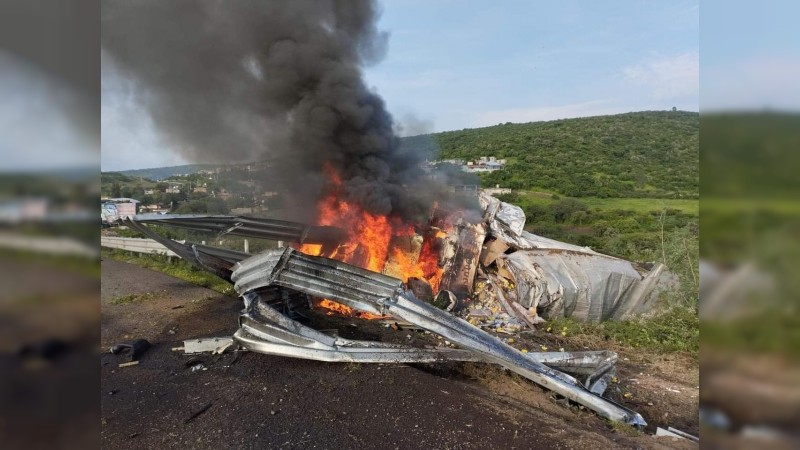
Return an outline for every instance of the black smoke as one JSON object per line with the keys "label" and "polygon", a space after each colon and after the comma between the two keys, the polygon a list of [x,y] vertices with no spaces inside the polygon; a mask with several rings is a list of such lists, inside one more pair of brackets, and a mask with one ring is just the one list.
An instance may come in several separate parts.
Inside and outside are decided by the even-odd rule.
{"label": "black smoke", "polygon": [[342,175],[344,194],[371,212],[409,217],[425,212],[442,186],[430,180],[420,166],[429,155],[413,150],[401,150],[393,128],[393,121],[381,98],[365,84],[361,69],[380,60],[386,52],[388,35],[376,29],[379,12],[374,1],[363,0],[222,1],[218,0],[110,0],[102,2],[102,44],[104,65],[134,83],[136,98],[149,113],[167,143],[190,161],[226,163],[260,160],[274,162],[274,181],[306,208],[325,190],[324,164],[330,164]]}

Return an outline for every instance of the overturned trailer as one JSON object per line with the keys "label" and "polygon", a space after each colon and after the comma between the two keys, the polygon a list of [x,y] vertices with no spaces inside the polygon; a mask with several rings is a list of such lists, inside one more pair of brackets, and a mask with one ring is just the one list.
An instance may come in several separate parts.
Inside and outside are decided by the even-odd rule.
{"label": "overturned trailer", "polygon": [[[562,284],[561,298],[554,298],[546,275],[526,281],[530,274],[514,265],[534,255],[519,252],[550,250],[532,246],[525,242],[543,242],[525,234],[512,216],[518,213],[500,201],[484,208],[484,223],[461,224],[450,233],[448,244],[443,247],[445,271],[439,293],[455,300],[444,309],[417,297],[409,282],[329,258],[305,254],[293,248],[279,248],[255,255],[190,243],[180,243],[164,238],[144,224],[156,223],[224,234],[228,233],[334,247],[342,232],[334,227],[313,227],[289,222],[226,216],[178,216],[138,217],[126,221],[129,226],[160,242],[188,261],[232,283],[245,304],[234,339],[242,348],[259,353],[332,362],[413,363],[431,363],[443,361],[472,361],[498,364],[611,420],[638,426],[647,425],[641,415],[602,396],[609,381],[615,373],[616,353],[609,351],[560,352],[522,352],[457,315],[453,305],[456,299],[471,296],[476,274],[493,281],[498,297],[523,316],[535,316],[538,305],[555,307],[569,303]],[[332,300],[353,309],[381,317],[390,317],[436,334],[458,347],[420,347],[375,341],[351,340],[327,334],[297,320],[312,304],[312,299]],[[622,298],[645,279],[631,274],[627,285],[617,275],[603,276],[617,285],[611,311],[632,310]],[[499,278],[511,276],[515,278],[516,290],[503,290]],[[600,314],[588,315],[590,321],[606,318],[604,305]],[[470,311],[468,303],[460,311],[465,317]],[[532,268],[545,266],[533,261]]]}
{"label": "overturned trailer", "polygon": [[559,317],[570,317],[578,320],[593,322],[624,319],[650,311],[658,298],[659,290],[665,283],[665,267],[661,264],[636,266],[628,261],[599,253],[591,249],[546,238],[523,230],[526,218],[522,209],[482,193],[479,197],[484,213],[484,219],[489,225],[491,234],[494,238],[485,252],[483,264],[487,267],[495,266],[498,275],[512,282],[515,287],[509,294],[517,302],[531,311],[546,318]]}

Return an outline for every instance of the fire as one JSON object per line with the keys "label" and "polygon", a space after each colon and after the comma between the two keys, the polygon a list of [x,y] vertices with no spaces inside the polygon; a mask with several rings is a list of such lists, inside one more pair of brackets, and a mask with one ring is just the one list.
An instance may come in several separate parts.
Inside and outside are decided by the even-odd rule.
{"label": "fire", "polygon": [[356,311],[346,305],[327,299],[322,299],[317,304],[318,307],[328,310],[327,315],[332,315],[336,313],[343,316],[354,317],[371,320],[384,318],[387,316],[377,315],[362,311]]}
{"label": "fire", "polygon": [[[413,238],[416,234],[414,224],[407,223],[396,217],[377,215],[364,210],[361,206],[345,199],[341,188],[342,184],[341,176],[330,165],[326,165],[324,171],[328,179],[327,195],[320,200],[317,205],[318,225],[336,226],[348,231],[348,239],[336,249],[323,255],[321,245],[303,244],[299,251],[315,256],[323,256],[335,259],[376,272],[383,272],[388,260],[392,260],[394,276],[400,276],[405,283],[412,277],[424,279],[429,282],[434,292],[438,291],[443,271],[438,262],[438,243],[447,234],[437,228],[429,227],[423,238],[422,245],[418,257],[391,245],[393,237],[404,237]],[[354,313],[352,309],[344,305],[326,299],[318,304],[323,308],[346,315],[367,318],[380,318],[368,313]]]}
{"label": "fire", "polygon": [[333,312],[337,312],[341,314],[341,315],[352,316],[354,313],[353,309],[343,304],[327,299],[322,299],[317,305],[323,308],[331,311],[327,314],[332,316]]}

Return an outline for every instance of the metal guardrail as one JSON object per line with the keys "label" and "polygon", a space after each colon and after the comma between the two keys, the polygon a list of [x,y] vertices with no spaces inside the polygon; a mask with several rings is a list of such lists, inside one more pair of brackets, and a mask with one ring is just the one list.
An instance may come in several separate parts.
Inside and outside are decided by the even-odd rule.
{"label": "metal guardrail", "polygon": [[[130,238],[107,236],[101,236],[101,246],[104,247],[124,250],[138,253],[151,254],[158,254],[168,256],[179,256],[160,243],[152,239],[136,238]],[[185,241],[176,241],[182,243]]]}
{"label": "metal guardrail", "polygon": [[0,248],[14,250],[46,254],[61,255],[72,255],[93,258],[97,257],[98,253],[98,249],[76,239],[65,237],[31,236],[27,236],[15,233],[0,233]]}

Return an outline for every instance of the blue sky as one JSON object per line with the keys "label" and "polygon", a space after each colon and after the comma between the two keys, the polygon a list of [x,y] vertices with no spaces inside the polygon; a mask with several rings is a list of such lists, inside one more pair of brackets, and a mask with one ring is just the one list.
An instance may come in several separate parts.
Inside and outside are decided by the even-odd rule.
{"label": "blue sky", "polygon": [[742,0],[703,0],[701,8],[702,19],[701,34],[702,61],[701,66],[701,110],[705,112],[729,110],[769,109],[800,112],[800,40],[797,35],[797,22],[800,15],[800,2],[783,0],[763,0],[755,3]]}
{"label": "blue sky", "polygon": [[403,0],[382,2],[383,12],[379,27],[391,33],[387,57],[379,64],[366,70],[366,79],[385,99],[391,111],[401,123],[408,114],[428,124],[435,132],[495,124],[506,121],[521,122],[654,109],[698,110],[699,60],[699,1],[504,1],[500,2]]}
{"label": "blue sky", "polygon": [[[506,122],[523,122],[677,107],[684,110],[698,111],[698,51],[699,29],[698,1],[519,1],[391,0],[381,2],[383,12],[378,27],[391,33],[385,59],[365,70],[366,83],[382,95],[404,134],[470,128]],[[121,170],[187,163],[173,152],[165,152],[151,122],[130,102],[130,92],[120,81],[106,72],[103,79],[102,122],[102,170]]]}

